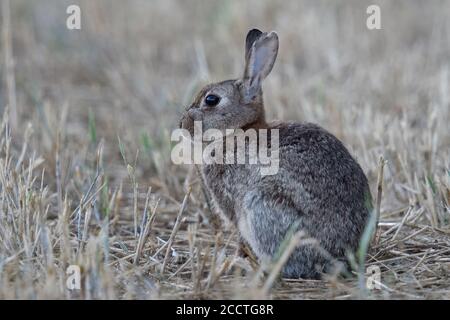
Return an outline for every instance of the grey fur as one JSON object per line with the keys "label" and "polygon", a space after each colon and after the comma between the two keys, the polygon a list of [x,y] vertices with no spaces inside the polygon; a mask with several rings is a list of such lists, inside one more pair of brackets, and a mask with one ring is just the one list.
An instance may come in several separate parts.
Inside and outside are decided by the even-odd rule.
{"label": "grey fur", "polygon": [[[318,278],[324,272],[329,271],[331,259],[345,260],[346,251],[356,251],[369,214],[371,198],[367,180],[361,168],[340,141],[330,133],[316,125],[307,123],[290,123],[268,124],[265,120],[261,86],[257,95],[248,99],[245,78],[209,85],[202,90],[181,120],[180,126],[187,129],[192,133],[194,120],[201,120],[206,128],[274,128],[279,129],[280,170],[277,174],[270,176],[261,175],[256,165],[202,165],[203,179],[222,217],[237,226],[243,239],[247,242],[258,258],[262,260],[274,258],[282,243],[294,226],[317,240],[319,247],[311,245],[301,245],[296,248],[283,269],[283,276],[295,278]],[[203,102],[204,97],[211,92],[218,93],[227,101],[215,108],[205,106]],[[250,48],[245,67],[249,68],[250,53],[257,51],[255,43],[264,48],[266,33],[262,33],[257,39],[253,39],[253,50]],[[266,56],[267,63],[256,70],[256,77],[265,78],[257,74],[258,70],[265,73],[268,67],[272,68],[276,55],[274,51],[275,56]],[[276,39],[278,49],[278,39],[271,31],[270,40]],[[273,42],[266,45],[270,48],[274,47]]]}

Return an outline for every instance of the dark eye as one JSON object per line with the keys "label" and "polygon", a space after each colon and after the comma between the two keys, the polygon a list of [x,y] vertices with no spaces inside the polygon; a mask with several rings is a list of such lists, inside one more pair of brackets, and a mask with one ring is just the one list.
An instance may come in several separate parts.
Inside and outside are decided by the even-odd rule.
{"label": "dark eye", "polygon": [[211,94],[207,96],[206,95],[205,101],[206,105],[211,106],[216,106],[220,101],[220,97],[216,95]]}

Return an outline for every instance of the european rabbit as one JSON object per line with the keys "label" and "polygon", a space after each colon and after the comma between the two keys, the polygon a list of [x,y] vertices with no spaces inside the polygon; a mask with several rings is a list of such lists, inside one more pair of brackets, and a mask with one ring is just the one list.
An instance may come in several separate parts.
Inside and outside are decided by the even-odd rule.
{"label": "european rabbit", "polygon": [[202,165],[201,169],[204,181],[216,205],[224,218],[237,226],[242,237],[249,245],[259,259],[272,259],[292,229],[303,230],[308,236],[316,239],[321,249],[311,244],[299,245],[293,252],[283,269],[283,276],[294,278],[317,278],[328,270],[330,259],[345,260],[347,250],[355,252],[369,216],[371,205],[371,197],[367,179],[361,168],[337,138],[317,125],[306,123],[283,123],[273,124],[266,122],[263,102],[262,81],[271,72],[277,56],[279,42],[276,32],[265,33],[254,29],[247,34],[245,50],[245,68],[242,78],[207,85],[198,94],[181,119],[180,126],[193,134],[194,121],[200,121],[204,129],[262,129],[279,129],[279,172],[273,175],[261,175],[257,165],[216,164]]}

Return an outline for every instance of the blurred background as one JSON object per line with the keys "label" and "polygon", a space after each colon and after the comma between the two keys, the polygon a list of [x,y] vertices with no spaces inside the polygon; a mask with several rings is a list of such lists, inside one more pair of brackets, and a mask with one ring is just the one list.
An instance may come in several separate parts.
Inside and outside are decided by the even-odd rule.
{"label": "blurred background", "polygon": [[[429,0],[363,1],[358,0],[322,1],[313,0],[289,1],[250,0],[246,1],[154,0],[70,0],[2,0],[2,46],[0,66],[0,112],[10,105],[10,114],[17,114],[12,129],[12,152],[18,157],[26,144],[24,154],[42,156],[46,182],[51,190],[67,195],[76,204],[96,170],[97,147],[103,145],[102,169],[111,186],[127,183],[130,171],[126,164],[133,166],[133,173],[144,193],[150,185],[156,196],[162,198],[161,207],[180,201],[185,193],[184,184],[190,169],[173,165],[170,160],[170,133],[177,125],[181,112],[199,88],[209,82],[239,77],[243,73],[245,35],[253,27],[266,31],[277,30],[280,40],[279,56],[273,71],[263,85],[267,118],[318,123],[341,139],[357,159],[369,177],[371,188],[375,190],[379,157],[383,155],[389,162],[385,170],[385,191],[382,206],[382,216],[412,204],[423,207],[423,219],[435,225],[447,225],[449,221],[450,97],[450,1]],[[81,30],[68,30],[66,9],[71,3],[81,7]],[[372,4],[380,5],[381,13],[381,30],[368,30],[366,8]],[[205,209],[201,199],[188,209],[192,212]],[[166,213],[173,219],[178,209],[170,207]],[[51,206],[49,212],[58,213],[58,207]],[[55,168],[60,165],[61,178]],[[7,68],[13,59],[14,68]]]}

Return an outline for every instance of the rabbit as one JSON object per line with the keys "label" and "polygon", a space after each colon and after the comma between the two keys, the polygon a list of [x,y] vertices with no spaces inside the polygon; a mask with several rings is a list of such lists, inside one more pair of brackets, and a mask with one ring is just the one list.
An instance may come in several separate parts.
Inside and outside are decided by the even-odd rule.
{"label": "rabbit", "polygon": [[194,121],[200,121],[204,129],[279,129],[279,171],[273,175],[261,175],[257,165],[240,164],[204,164],[200,166],[202,178],[211,197],[223,220],[236,226],[242,238],[260,261],[274,261],[292,231],[301,231],[315,241],[297,245],[285,263],[281,271],[283,277],[290,278],[317,279],[330,272],[337,261],[346,264],[348,252],[356,252],[371,211],[372,200],[367,178],[360,166],[341,142],[333,135],[314,123],[266,122],[263,99],[262,82],[272,70],[278,53],[279,41],[277,32],[262,32],[254,28],[248,32],[245,43],[245,69],[241,78],[210,84],[201,89],[190,106],[185,109],[180,121],[180,127],[188,131],[191,138],[194,132]]}

